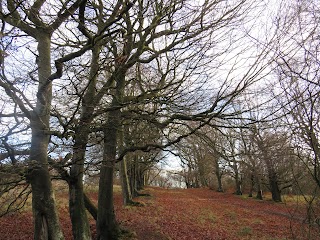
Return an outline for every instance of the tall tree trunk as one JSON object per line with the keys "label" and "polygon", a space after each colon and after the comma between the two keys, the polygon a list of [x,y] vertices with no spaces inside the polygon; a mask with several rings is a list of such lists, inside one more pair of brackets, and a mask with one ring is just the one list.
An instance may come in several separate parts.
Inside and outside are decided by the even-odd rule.
{"label": "tall tree trunk", "polygon": [[75,131],[75,141],[73,148],[72,166],[70,171],[69,196],[69,208],[72,225],[73,237],[77,240],[84,240],[91,239],[90,227],[86,211],[84,199],[83,179],[84,173],[84,165],[86,149],[90,132],[90,126],[93,118],[94,106],[95,108],[94,100],[96,89],[97,77],[99,69],[99,56],[101,48],[101,44],[96,44],[92,51],[89,79],[89,83],[83,98],[82,105],[82,109],[80,119],[80,123]]}
{"label": "tall tree trunk", "polygon": [[205,172],[205,163],[203,161],[203,160],[199,162],[198,165],[199,178],[200,178],[201,187],[208,187],[208,183]]}
{"label": "tall tree trunk", "polygon": [[218,185],[217,191],[219,192],[223,192],[222,179],[222,174],[218,174],[220,175],[217,175]]}
{"label": "tall tree trunk", "polygon": [[138,189],[138,178],[137,174],[138,162],[137,156],[134,156],[133,158],[133,162],[131,163],[130,170],[130,187],[131,193],[133,198],[139,196]]}
{"label": "tall tree trunk", "polygon": [[241,180],[240,180],[238,175],[237,174],[235,181],[236,185],[236,189],[235,194],[238,195],[242,195],[241,184]]}
{"label": "tall tree trunk", "polygon": [[123,159],[120,163],[120,175],[122,190],[123,197],[123,201],[124,205],[127,205],[133,203],[131,191],[130,187],[129,180],[127,172],[127,166],[126,159]]}
{"label": "tall tree trunk", "polygon": [[73,148],[72,166],[70,171],[69,194],[69,209],[72,226],[72,230],[74,239],[80,240],[84,240],[91,239],[90,227],[87,215],[86,210],[84,199],[83,179],[84,165],[85,151],[88,138],[88,134],[85,126],[80,127],[83,131],[76,130],[75,141]]}
{"label": "tall tree trunk", "polygon": [[[100,172],[100,174],[98,204],[97,229],[97,240],[113,240],[119,238],[119,227],[115,217],[114,209],[113,196],[113,175],[114,171],[116,154],[117,142],[117,128],[119,124],[119,113],[112,112],[109,116],[108,122],[104,134],[104,151],[103,160]],[[117,109],[116,112],[120,112]]]}
{"label": "tall tree trunk", "polygon": [[261,183],[260,178],[257,172],[255,170],[255,177],[256,189],[257,193],[256,198],[262,200],[263,200],[263,196],[261,187]]}
{"label": "tall tree trunk", "polygon": [[270,189],[272,196],[272,200],[276,202],[282,202],[281,196],[281,192],[279,186],[277,174],[274,168],[273,163],[271,160],[269,160],[268,156],[265,156],[265,159],[264,159],[267,166],[268,177]]}
{"label": "tall tree trunk", "polygon": [[234,162],[233,167],[233,168],[235,172],[235,181],[236,189],[235,194],[238,195],[242,195],[241,184],[242,184],[241,181],[239,174],[238,166],[236,162]]}
{"label": "tall tree trunk", "polygon": [[[120,178],[122,191],[123,199],[123,203],[124,205],[128,205],[133,203],[132,198],[131,190],[130,188],[130,184],[128,176],[127,163],[126,158],[124,158],[120,163]],[[123,148],[125,144],[124,139],[124,129],[122,126],[122,130],[123,131],[119,132],[119,145]]]}
{"label": "tall tree trunk", "polygon": [[32,114],[31,123],[32,135],[30,153],[30,170],[27,176],[31,184],[32,190],[32,199],[34,226],[34,240],[45,240],[49,239],[56,240],[64,239],[59,223],[57,211],[55,204],[53,190],[50,176],[48,168],[48,157],[47,153],[50,136],[46,134],[50,127],[49,121],[50,117],[50,111],[52,96],[52,85],[46,83],[51,73],[50,46],[51,38],[50,34],[43,33],[39,33],[38,40],[38,52],[39,56],[38,67],[39,84],[38,89],[38,97],[35,109]]}
{"label": "tall tree trunk", "polygon": [[278,202],[282,202],[281,195],[281,191],[280,191],[278,182],[276,172],[272,169],[270,169],[269,176],[269,182],[271,190],[272,198],[273,201]]}
{"label": "tall tree trunk", "polygon": [[254,186],[255,184],[254,178],[254,174],[255,173],[251,172],[250,177],[250,188],[249,192],[248,197],[253,197]]}
{"label": "tall tree trunk", "polygon": [[104,130],[104,151],[102,165],[100,171],[100,173],[98,203],[97,230],[97,240],[115,240],[119,238],[120,233],[120,229],[115,217],[114,209],[113,194],[113,176],[116,158],[117,149],[118,131],[120,127],[121,120],[120,118],[121,114],[121,110],[117,109],[122,102],[125,80],[125,69],[117,69],[118,73],[116,79],[116,90],[110,107],[114,107],[118,110],[116,110],[109,112],[107,121]]}
{"label": "tall tree trunk", "polygon": [[138,163],[137,166],[137,170],[136,172],[137,176],[136,174],[137,184],[136,189],[139,191],[143,190],[145,185],[144,173],[144,169],[141,169],[141,164]]}

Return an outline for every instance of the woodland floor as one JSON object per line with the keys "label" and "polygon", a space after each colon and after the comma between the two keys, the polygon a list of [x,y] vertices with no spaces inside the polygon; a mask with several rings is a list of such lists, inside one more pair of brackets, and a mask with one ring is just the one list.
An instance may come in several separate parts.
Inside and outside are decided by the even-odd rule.
{"label": "woodland floor", "polygon": [[[122,206],[120,188],[115,189],[115,209],[118,220],[122,226],[134,232],[133,237],[125,239],[152,240],[213,240],[254,239],[265,240],[300,239],[320,239],[319,231],[315,229],[310,232],[304,222],[304,207],[293,200],[286,203],[275,203],[269,200],[262,201],[241,196],[237,196],[230,193],[220,193],[207,189],[173,189],[151,188],[144,190],[151,195],[140,197],[134,200],[141,202],[144,206]],[[25,240],[32,239],[32,219],[31,210],[27,208],[22,212],[13,214],[0,218],[0,240]],[[63,191],[58,191],[55,196],[59,206],[61,221],[66,240],[72,240],[71,227],[67,207],[67,193]],[[96,202],[97,196],[95,191],[91,190],[88,195]],[[93,233],[95,232],[94,221],[91,220]]]}

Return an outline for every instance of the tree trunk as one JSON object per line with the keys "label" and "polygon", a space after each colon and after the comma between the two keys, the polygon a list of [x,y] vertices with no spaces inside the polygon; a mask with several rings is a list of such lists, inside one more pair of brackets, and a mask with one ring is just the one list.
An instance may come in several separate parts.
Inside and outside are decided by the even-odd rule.
{"label": "tree trunk", "polygon": [[217,191],[219,192],[223,192],[222,181],[222,176],[223,174],[221,173],[221,169],[220,169],[218,161],[216,161],[215,164],[215,174],[217,178],[218,184],[218,186]]}
{"label": "tree trunk", "polygon": [[234,162],[233,167],[233,168],[235,172],[235,179],[236,189],[235,194],[238,195],[242,195],[241,184],[241,180],[239,174],[238,167],[236,162]]}
{"label": "tree trunk", "polygon": [[262,200],[263,200],[263,196],[261,186],[260,180],[259,176],[257,172],[255,172],[255,176],[256,188],[257,193],[256,198]]}
{"label": "tree trunk", "polygon": [[269,182],[271,190],[272,198],[273,201],[278,202],[282,202],[281,195],[281,191],[280,191],[277,179],[277,176],[275,172],[271,169],[270,173],[269,174]]}
{"label": "tree trunk", "polygon": [[72,164],[70,172],[69,193],[69,210],[72,226],[72,230],[74,239],[80,240],[84,240],[91,239],[90,227],[87,215],[86,210],[84,199],[83,179],[84,165],[85,151],[87,143],[88,137],[88,133],[87,126],[84,124],[75,131],[75,142],[73,147],[73,151]]}
{"label": "tree trunk", "polygon": [[196,173],[194,175],[194,182],[193,187],[195,188],[199,188],[200,186],[199,175],[200,174]]}
{"label": "tree trunk", "polygon": [[104,185],[103,191],[99,191],[98,213],[97,222],[97,240],[115,240],[119,238],[120,232],[118,224],[116,220],[114,211],[113,194],[113,180],[114,164],[110,161],[102,167],[100,173],[100,179],[104,179],[100,181],[99,186]]}
{"label": "tree trunk", "polygon": [[222,181],[222,174],[220,174],[217,176],[218,182],[218,186],[217,191],[219,192],[223,192]]}
{"label": "tree trunk", "polygon": [[56,240],[64,239],[60,226],[57,211],[55,204],[53,190],[50,176],[48,168],[48,162],[47,153],[50,136],[45,133],[50,127],[49,121],[50,117],[50,109],[52,97],[52,87],[51,83],[47,84],[47,80],[51,74],[50,45],[50,34],[43,33],[39,33],[38,42],[38,52],[39,56],[38,67],[39,86],[38,87],[38,97],[36,107],[33,112],[31,122],[32,135],[30,153],[30,168],[27,177],[31,184],[32,190],[32,201],[34,225],[34,240],[45,240],[49,239]]}
{"label": "tree trunk", "polygon": [[84,170],[84,164],[87,144],[88,142],[88,137],[90,133],[90,125],[92,121],[95,104],[94,103],[94,98],[96,90],[97,77],[97,73],[99,70],[99,55],[101,48],[100,44],[98,44],[93,47],[92,53],[88,86],[82,101],[80,122],[75,131],[75,138],[73,148],[72,166],[70,171],[69,196],[69,208],[72,225],[73,237],[77,240],[84,240],[91,239],[90,225],[88,220],[84,198],[83,180]]}
{"label": "tree trunk", "polygon": [[137,156],[134,156],[133,161],[130,168],[130,188],[132,196],[132,198],[139,196],[138,189],[138,182],[137,178],[138,178],[137,174],[138,162]]}
{"label": "tree trunk", "polygon": [[[114,240],[119,239],[120,233],[120,229],[115,217],[114,209],[113,196],[113,176],[116,158],[117,150],[118,131],[120,127],[121,120],[120,117],[121,113],[120,109],[119,109],[109,112],[107,121],[104,130],[104,151],[102,164],[100,172],[98,204],[97,229],[97,240]],[[122,101],[125,81],[125,69],[118,69],[118,74],[116,80],[116,91],[112,101],[111,106],[116,108],[119,107]]]}
{"label": "tree trunk", "polygon": [[85,206],[88,211],[95,220],[97,220],[97,212],[98,212],[97,208],[92,202],[86,194],[84,194],[84,200]]}
{"label": "tree trunk", "polygon": [[205,163],[202,161],[204,160],[200,161],[200,163],[198,163],[198,169],[199,175],[201,186],[202,187],[208,187],[208,183],[205,172]]}
{"label": "tree trunk", "polygon": [[254,186],[255,184],[254,177],[254,173],[251,173],[250,178],[250,188],[249,192],[248,197],[251,197],[249,198],[253,197]]}
{"label": "tree trunk", "polygon": [[132,195],[132,198],[134,198],[138,196],[136,188],[136,183],[135,166],[135,162],[130,164],[130,171],[129,169],[130,176],[129,174],[130,191]]}
{"label": "tree trunk", "polygon": [[119,227],[115,217],[113,199],[113,176],[115,163],[116,153],[117,135],[118,117],[119,113],[110,114],[104,136],[104,154],[100,174],[98,204],[97,229],[97,240],[114,240],[119,238]]}
{"label": "tree trunk", "polygon": [[120,174],[122,190],[123,198],[123,204],[126,205],[133,203],[131,191],[129,181],[127,172],[127,168],[126,159],[123,159],[120,163]]}
{"label": "tree trunk", "polygon": [[263,196],[262,191],[260,188],[258,191],[257,189],[257,193],[256,198],[260,200],[263,200]]}
{"label": "tree trunk", "polygon": [[266,155],[265,160],[267,166],[268,176],[269,181],[270,189],[272,196],[272,200],[276,202],[282,202],[281,197],[281,190],[280,192],[278,181],[277,174],[273,166],[273,163],[267,157]]}
{"label": "tree trunk", "polygon": [[236,189],[235,194],[238,195],[242,195],[241,184],[241,180],[240,182],[239,177],[237,177],[235,181],[236,183]]}
{"label": "tree trunk", "polygon": [[141,168],[141,164],[136,165],[138,166],[136,174],[138,175],[136,176],[137,182],[136,189],[139,191],[143,190],[145,185],[144,172],[143,168],[142,170]]}
{"label": "tree trunk", "polygon": [[[128,205],[133,203],[132,198],[131,190],[130,188],[130,184],[128,176],[127,163],[126,158],[124,158],[120,163],[120,169],[119,167],[121,186],[122,191],[123,203],[124,205]],[[124,129],[122,126],[122,130],[123,131],[119,132],[119,144],[123,150],[124,144],[125,146],[124,137]]]}
{"label": "tree trunk", "polygon": [[83,176],[83,165],[78,164],[73,164],[70,172],[71,180],[69,186],[69,208],[70,216],[72,224],[72,230],[74,239],[81,239],[85,240],[87,239],[91,239],[90,227],[87,216],[86,212],[86,208],[84,199],[83,182],[82,180]]}

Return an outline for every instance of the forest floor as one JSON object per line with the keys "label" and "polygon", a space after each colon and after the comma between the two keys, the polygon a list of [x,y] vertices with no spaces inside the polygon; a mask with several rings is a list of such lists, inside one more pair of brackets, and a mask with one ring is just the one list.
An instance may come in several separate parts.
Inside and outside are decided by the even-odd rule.
{"label": "forest floor", "polygon": [[[165,189],[148,187],[144,192],[151,196],[141,196],[134,200],[141,202],[142,206],[122,206],[121,188],[115,187],[115,210],[117,218],[121,226],[133,232],[132,237],[127,239],[150,240],[219,240],[248,239],[271,240],[294,239],[320,239],[319,229],[309,230],[308,225],[303,223],[305,219],[305,207],[298,201],[287,198],[286,203],[275,203],[269,200],[258,200],[244,196],[237,196],[230,193],[220,193],[207,189]],[[25,240],[32,239],[32,219],[31,208],[26,207],[24,211],[0,218],[0,240]],[[68,200],[66,191],[57,191],[56,198],[60,212],[61,224],[67,240],[72,240],[70,221],[67,206]],[[97,201],[97,192],[91,189],[88,194],[93,201]],[[91,218],[92,232],[95,232],[94,222]]]}

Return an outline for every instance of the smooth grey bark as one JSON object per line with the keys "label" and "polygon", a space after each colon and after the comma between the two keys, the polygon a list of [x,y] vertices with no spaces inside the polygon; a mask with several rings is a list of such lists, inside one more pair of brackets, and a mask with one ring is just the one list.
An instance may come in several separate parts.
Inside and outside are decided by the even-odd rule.
{"label": "smooth grey bark", "polygon": [[47,80],[51,74],[51,61],[50,57],[51,37],[51,33],[41,33],[39,30],[38,35],[38,53],[39,57],[38,66],[39,85],[38,86],[38,94],[41,94],[41,98],[38,97],[37,102],[30,121],[32,131],[32,135],[30,153],[30,168],[27,177],[31,184],[32,190],[32,205],[34,224],[34,239],[37,240],[48,240],[46,239],[58,240],[64,239],[60,226],[57,211],[55,204],[52,185],[48,167],[47,151],[50,137],[47,133],[49,129],[50,110],[52,97],[52,87],[51,83],[47,84]]}

